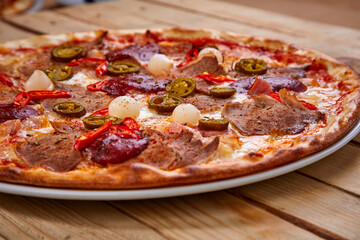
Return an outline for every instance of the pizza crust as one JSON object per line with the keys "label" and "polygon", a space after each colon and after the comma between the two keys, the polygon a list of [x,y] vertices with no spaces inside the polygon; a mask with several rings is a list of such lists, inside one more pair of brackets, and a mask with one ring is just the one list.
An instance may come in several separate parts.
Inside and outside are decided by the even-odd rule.
{"label": "pizza crust", "polygon": [[[9,165],[0,166],[0,180],[9,182],[40,186],[68,188],[95,189],[126,189],[171,186],[206,182],[242,176],[274,168],[300,159],[325,148],[336,142],[352,128],[360,116],[360,91],[358,87],[357,90],[348,95],[343,99],[344,103],[343,113],[337,116],[332,116],[335,120],[328,126],[316,134],[303,136],[302,142],[293,147],[279,149],[266,155],[260,160],[250,158],[245,161],[243,156],[214,162],[188,166],[170,171],[163,170],[141,163],[133,163],[111,164],[103,168],[97,167],[85,169],[79,169],[63,173],[53,172],[40,168],[24,169]],[[221,31],[176,29],[160,29],[151,31],[162,33],[165,37],[190,39],[204,37],[219,38],[244,43],[250,43],[255,46],[286,50],[317,59],[340,72],[348,71],[350,76],[345,80],[354,86],[359,84],[359,77],[350,68],[331,57],[319,52],[303,48],[277,40],[254,37]],[[0,53],[9,48],[35,48],[62,43],[73,39],[92,40],[103,31],[99,31],[42,36],[24,40],[13,41],[0,44]],[[146,30],[110,30],[111,35],[119,35],[139,33],[144,33]]]}

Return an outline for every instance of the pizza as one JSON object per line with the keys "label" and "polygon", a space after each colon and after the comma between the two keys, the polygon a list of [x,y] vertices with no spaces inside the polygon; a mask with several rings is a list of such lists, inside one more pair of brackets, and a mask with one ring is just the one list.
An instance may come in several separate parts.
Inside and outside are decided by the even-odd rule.
{"label": "pizza", "polygon": [[6,42],[0,45],[0,181],[50,187],[89,189],[126,189],[170,186],[200,183],[237,177],[271,169],[300,159],[323,149],[334,143],[350,130],[359,117],[359,77],[352,69],[325,54],[281,41],[212,30],[196,30],[175,28],[156,30],[103,30],[43,36],[22,40]]}
{"label": "pizza", "polygon": [[2,0],[0,3],[0,16],[4,16],[9,15],[22,13],[30,9],[34,4],[34,0]]}

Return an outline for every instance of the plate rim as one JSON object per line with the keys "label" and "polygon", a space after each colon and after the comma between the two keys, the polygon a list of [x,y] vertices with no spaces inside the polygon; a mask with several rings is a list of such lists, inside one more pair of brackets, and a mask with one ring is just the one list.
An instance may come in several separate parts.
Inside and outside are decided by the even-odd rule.
{"label": "plate rim", "polygon": [[343,136],[339,141],[320,151],[304,158],[288,164],[268,170],[244,176],[211,182],[194,184],[183,186],[163,187],[159,188],[120,190],[93,190],[67,189],[29,186],[12,183],[0,182],[0,192],[3,193],[33,197],[37,197],[53,199],[74,200],[132,200],[149,199],[181,196],[202,193],[222,190],[245,185],[261,181],[279,176],[296,170],[309,165],[326,157],[344,146],[353,139],[356,135],[360,133],[360,119],[345,136]]}

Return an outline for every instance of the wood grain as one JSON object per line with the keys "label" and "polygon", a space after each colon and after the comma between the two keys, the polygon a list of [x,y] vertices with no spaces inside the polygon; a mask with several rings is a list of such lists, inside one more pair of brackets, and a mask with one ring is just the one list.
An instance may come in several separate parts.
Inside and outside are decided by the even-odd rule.
{"label": "wood grain", "polygon": [[[337,44],[335,48],[334,43],[330,43],[323,41],[317,41],[297,35],[281,32],[263,27],[252,26],[246,23],[236,22],[230,19],[217,18],[194,10],[184,9],[185,3],[181,8],[177,6],[169,5],[153,1],[149,2],[122,0],[124,1],[109,2],[100,4],[96,4],[88,6],[80,6],[58,10],[65,14],[74,18],[85,20],[85,18],[92,19],[94,16],[79,15],[78,12],[82,12],[86,9],[94,9],[90,11],[95,11],[100,8],[105,9],[108,14],[114,11],[113,15],[118,14],[118,17],[113,19],[115,21],[123,21],[122,14],[130,14],[144,18],[150,19],[172,25],[190,28],[210,28],[222,30],[232,31],[244,34],[253,35],[271,38],[280,39],[306,47],[317,49],[336,57],[339,56],[350,56],[355,57],[360,55],[360,49],[350,47],[339,44]],[[218,2],[217,7],[222,10],[223,7],[223,3]],[[270,15],[269,19],[277,17],[275,13],[274,16]],[[203,7],[207,6],[206,3]]]}
{"label": "wood grain", "polygon": [[246,197],[291,215],[297,218],[315,225],[330,232],[348,239],[357,239],[360,235],[359,221],[360,217],[360,208],[355,206],[360,206],[360,199],[324,184],[295,173],[291,173],[286,175],[258,183],[249,185],[231,190],[232,193]]}
{"label": "wood grain", "polygon": [[300,172],[321,180],[322,181],[346,190],[355,194],[360,195],[360,181],[356,180],[360,174],[360,150],[357,146],[346,145],[341,149],[320,161],[317,162],[299,170]]}
{"label": "wood grain", "polygon": [[172,239],[317,239],[316,236],[260,209],[255,207],[243,200],[224,192],[213,192],[215,193],[202,194],[184,197],[141,201],[112,202],[110,203],[123,211],[156,228],[165,236]]}
{"label": "wood grain", "polygon": [[163,236],[147,226],[135,220],[114,208],[102,202],[52,200],[26,197],[14,196],[4,194],[0,194],[0,235],[6,239],[164,239]]}
{"label": "wood grain", "polygon": [[1,22],[0,20],[0,42],[4,42],[6,41],[28,38],[36,35],[34,34],[15,27],[4,22]]}
{"label": "wood grain", "polygon": [[360,43],[358,40],[360,37],[360,31],[355,29],[340,27],[332,25],[319,23],[302,19],[253,8],[237,4],[222,2],[220,7],[218,1],[206,0],[200,0],[196,1],[188,0],[177,0],[173,1],[159,0],[151,0],[154,2],[159,2],[177,7],[188,9],[195,12],[207,14],[212,16],[230,20],[259,28],[271,29],[275,31],[286,33],[304,38],[311,38],[314,42],[314,40],[354,47],[359,47]]}
{"label": "wood grain", "polygon": [[10,23],[21,26],[29,31],[32,31],[38,33],[45,33],[52,34],[68,32],[82,31],[95,30],[101,28],[101,26],[84,22],[69,18],[61,14],[48,10],[36,13],[24,15],[17,15],[6,17],[5,20]]}

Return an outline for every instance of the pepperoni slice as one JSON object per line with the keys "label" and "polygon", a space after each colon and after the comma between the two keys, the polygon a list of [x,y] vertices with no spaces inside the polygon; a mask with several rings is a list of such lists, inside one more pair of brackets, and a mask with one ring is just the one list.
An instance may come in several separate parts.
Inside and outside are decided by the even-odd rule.
{"label": "pepperoni slice", "polygon": [[147,147],[149,143],[149,138],[145,137],[139,139],[133,138],[125,138],[121,136],[111,133],[106,133],[98,138],[92,143],[86,147],[83,151],[86,157],[95,162],[102,164],[106,164],[117,163],[125,161],[136,156],[142,152]]}

